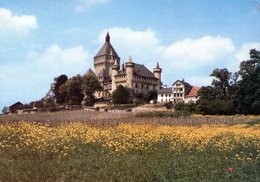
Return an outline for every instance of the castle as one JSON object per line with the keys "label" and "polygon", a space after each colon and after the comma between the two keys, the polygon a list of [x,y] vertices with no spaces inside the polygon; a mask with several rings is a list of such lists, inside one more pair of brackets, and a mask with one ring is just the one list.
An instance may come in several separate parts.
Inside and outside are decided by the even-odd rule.
{"label": "castle", "polygon": [[103,88],[103,90],[94,94],[98,98],[106,98],[110,97],[113,91],[120,85],[127,87],[131,89],[133,95],[143,94],[151,90],[159,91],[161,87],[161,74],[162,70],[159,66],[158,61],[156,66],[152,72],[143,65],[139,64],[133,62],[130,55],[127,62],[120,67],[120,58],[113,47],[110,42],[110,37],[108,32],[105,38],[105,42],[98,52],[94,58],[94,63],[95,73],[90,68],[87,73],[95,74]]}

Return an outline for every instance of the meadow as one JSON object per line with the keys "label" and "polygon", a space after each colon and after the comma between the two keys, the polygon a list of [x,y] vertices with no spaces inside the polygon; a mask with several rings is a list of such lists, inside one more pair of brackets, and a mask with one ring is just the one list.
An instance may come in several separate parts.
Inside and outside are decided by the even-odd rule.
{"label": "meadow", "polygon": [[0,181],[256,181],[260,181],[260,117],[242,116],[194,116],[174,118],[170,117],[141,117],[133,113],[122,112],[72,111],[63,112],[0,116]]}

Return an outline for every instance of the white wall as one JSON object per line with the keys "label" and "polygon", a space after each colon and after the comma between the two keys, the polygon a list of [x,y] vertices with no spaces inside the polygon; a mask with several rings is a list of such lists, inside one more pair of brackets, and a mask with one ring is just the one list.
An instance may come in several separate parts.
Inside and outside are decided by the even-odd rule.
{"label": "white wall", "polygon": [[173,95],[172,93],[167,93],[161,94],[159,93],[157,97],[157,103],[168,102],[172,101]]}

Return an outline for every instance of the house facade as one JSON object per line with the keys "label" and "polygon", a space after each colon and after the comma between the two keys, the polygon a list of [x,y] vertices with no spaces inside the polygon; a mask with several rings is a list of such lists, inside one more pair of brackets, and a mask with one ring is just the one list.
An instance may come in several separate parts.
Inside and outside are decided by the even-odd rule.
{"label": "house facade", "polygon": [[200,89],[200,87],[196,87],[192,86],[188,83],[183,80],[176,80],[172,85],[172,87],[166,88],[162,88],[158,93],[157,101],[158,103],[167,102],[180,103],[178,102],[191,103],[196,103],[199,97],[198,96],[198,92]]}
{"label": "house facade", "polygon": [[110,37],[108,33],[107,34],[103,45],[94,58],[94,65],[95,71],[93,72],[90,68],[87,73],[95,74],[103,88],[103,90],[94,94],[98,98],[105,98],[110,97],[113,91],[120,85],[130,88],[134,94],[138,94],[143,93],[143,94],[151,90],[155,90],[159,91],[161,87],[161,74],[162,70],[159,66],[159,64],[157,61],[156,67],[151,71],[142,64],[134,63],[130,55],[128,59],[125,64],[120,65],[120,58],[113,47],[110,42]]}

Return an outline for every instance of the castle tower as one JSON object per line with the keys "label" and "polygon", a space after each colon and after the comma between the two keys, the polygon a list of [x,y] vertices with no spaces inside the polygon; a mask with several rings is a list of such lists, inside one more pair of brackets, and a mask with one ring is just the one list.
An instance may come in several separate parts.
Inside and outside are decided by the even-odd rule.
{"label": "castle tower", "polygon": [[126,63],[126,84],[128,88],[133,89],[133,78],[134,66],[134,62],[133,64],[131,56],[129,56],[128,61]]}
{"label": "castle tower", "polygon": [[114,64],[115,60],[117,60],[117,64],[120,65],[120,58],[117,54],[110,42],[110,38],[109,33],[107,33],[105,38],[105,42],[94,58],[94,65],[96,74],[100,73],[103,69],[107,70],[109,73],[110,76],[112,73],[112,68]]}
{"label": "castle tower", "polygon": [[158,92],[161,88],[161,74],[162,70],[159,66],[159,65],[158,61],[157,64],[155,68],[153,70],[154,75],[158,80],[157,86],[156,89]]}
{"label": "castle tower", "polygon": [[111,77],[112,81],[112,88],[111,92],[114,92],[112,91],[116,90],[115,75],[117,75],[119,71],[120,67],[118,64],[118,61],[116,60],[115,59],[114,64],[112,68],[112,73]]}

